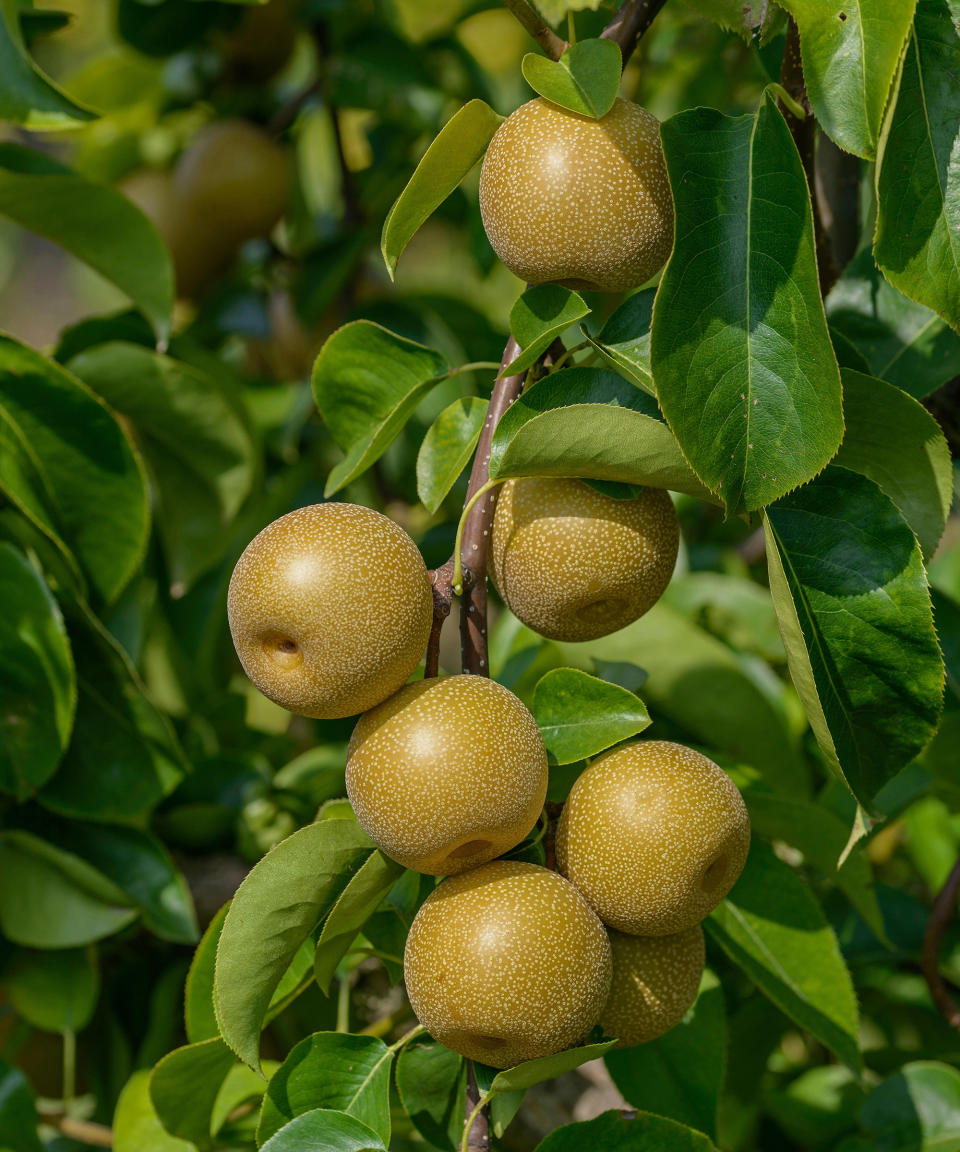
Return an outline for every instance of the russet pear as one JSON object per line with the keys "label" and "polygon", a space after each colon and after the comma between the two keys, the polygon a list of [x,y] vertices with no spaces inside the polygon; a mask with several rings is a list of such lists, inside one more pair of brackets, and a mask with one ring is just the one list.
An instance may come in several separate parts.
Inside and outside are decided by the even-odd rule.
{"label": "russet pear", "polygon": [[576,889],[556,873],[529,863],[497,861],[444,880],[421,906],[412,924],[405,947],[404,974],[408,998],[419,1020],[439,1042],[469,1058],[500,1068],[553,1053],[577,1043],[591,1031],[607,998],[611,979],[611,946],[602,924]]}

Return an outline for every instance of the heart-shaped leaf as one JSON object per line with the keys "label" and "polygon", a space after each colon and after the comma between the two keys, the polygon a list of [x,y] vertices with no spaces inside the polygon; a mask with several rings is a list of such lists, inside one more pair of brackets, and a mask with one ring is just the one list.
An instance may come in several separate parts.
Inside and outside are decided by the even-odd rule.
{"label": "heart-shaped leaf", "polygon": [[578,42],[567,49],[557,62],[538,54],[530,53],[524,56],[521,65],[523,76],[534,91],[552,102],[577,114],[598,120],[609,111],[617,97],[622,69],[622,56],[618,45],[612,40],[591,39]]}
{"label": "heart-shaped leaf", "polygon": [[545,284],[533,287],[524,292],[514,304],[510,314],[510,329],[522,351],[511,363],[501,370],[500,376],[524,373],[567,328],[590,313],[589,307],[576,292],[558,285]]}
{"label": "heart-shaped leaf", "polygon": [[632,692],[573,668],[559,668],[548,672],[537,684],[534,694],[532,709],[548,752],[553,762],[562,765],[570,764],[593,756],[619,742],[637,734],[649,726],[651,721],[641,700]]}

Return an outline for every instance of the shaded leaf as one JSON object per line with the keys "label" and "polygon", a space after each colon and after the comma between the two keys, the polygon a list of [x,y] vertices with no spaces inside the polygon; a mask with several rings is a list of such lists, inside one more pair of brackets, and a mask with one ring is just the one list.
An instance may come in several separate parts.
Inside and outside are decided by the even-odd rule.
{"label": "shaded leaf", "polygon": [[475,397],[464,397],[454,401],[443,410],[428,430],[419,450],[416,465],[418,497],[431,514],[436,512],[460,475],[471,459],[484,424],[489,401]]}
{"label": "shaded leaf", "polygon": [[416,1128],[429,1144],[445,1152],[457,1152],[464,1123],[466,1084],[466,1065],[463,1057],[439,1044],[414,1041],[403,1048],[398,1058],[396,1068],[396,1084],[404,1109]]}
{"label": "shaded leaf", "polygon": [[151,1072],[145,1070],[135,1072],[126,1083],[118,1099],[113,1119],[113,1152],[195,1152],[194,1145],[170,1135],[164,1128],[156,1114],[150,1095]]}
{"label": "shaded leaf", "polygon": [[590,309],[579,294],[556,284],[544,284],[528,288],[513,305],[510,315],[510,330],[522,350],[520,354],[500,372],[501,376],[517,374],[527,371],[560,335],[573,324],[590,313]]}
{"label": "shaded leaf", "polygon": [[157,1116],[170,1134],[204,1149],[212,1146],[211,1125],[214,1106],[227,1074],[235,1063],[235,1057],[222,1039],[215,1038],[175,1049],[164,1057],[153,1070],[150,1080],[150,1095]]}
{"label": "shaded leaf", "polygon": [[592,1152],[713,1152],[713,1146],[710,1140],[702,1134],[668,1119],[644,1113],[628,1118],[617,1111],[608,1111],[589,1121],[564,1125],[556,1129],[537,1145],[536,1152],[583,1152],[588,1149]]}
{"label": "shaded leaf", "polygon": [[869,1134],[871,1152],[936,1152],[960,1145],[960,1073],[949,1065],[933,1061],[915,1061],[907,1064],[898,1072],[874,1088],[864,1103],[861,1115],[861,1125]]}
{"label": "shaded leaf", "polygon": [[629,296],[616,310],[594,336],[585,331],[585,336],[612,368],[652,395],[655,391],[650,364],[650,329],[653,305],[656,293],[653,288]]}
{"label": "shaded leaf", "polygon": [[95,113],[76,104],[39,70],[28,54],[21,32],[18,0],[1,0],[0,5],[0,119],[21,125],[31,131],[38,131],[69,128],[95,118]]}
{"label": "shaded leaf", "polygon": [[261,1152],[383,1152],[385,1146],[374,1131],[354,1117],[338,1111],[318,1108],[300,1115],[285,1126],[262,1146]]}
{"label": "shaded leaf", "polygon": [[532,710],[552,762],[563,765],[586,759],[642,731],[650,725],[650,718],[641,700],[631,691],[573,668],[559,668],[549,672],[538,681],[534,693]]}
{"label": "shaded leaf", "polygon": [[0,1127],[5,1145],[13,1152],[42,1152],[43,1146],[37,1134],[38,1117],[33,1093],[27,1080],[20,1070],[0,1059]]}
{"label": "shaded leaf", "polygon": [[[615,1041],[611,1040],[572,1048],[540,1058],[526,1061],[504,1070],[496,1071],[489,1083],[489,1087],[484,1088],[485,1094],[489,1097],[509,1092],[523,1091],[537,1084],[564,1074],[591,1060],[599,1058],[609,1051]],[[478,1084],[482,1080],[478,1073]]]}
{"label": "shaded leaf", "polygon": [[15,1012],[35,1027],[48,1032],[80,1032],[91,1020],[99,992],[99,973],[95,949],[85,948],[38,952],[20,952],[3,973],[3,985]]}
{"label": "shaded leaf", "polygon": [[521,70],[528,84],[541,96],[558,105],[582,116],[599,119],[612,108],[618,92],[622,67],[622,56],[618,45],[613,40],[587,39],[572,45],[565,50],[559,60],[555,61],[536,53],[526,53],[521,63]]}
{"label": "shaded leaf", "polygon": [[214,1007],[214,977],[216,952],[223,925],[229,906],[229,902],[222,906],[207,926],[195,951],[187,974],[184,998],[184,1010],[185,1028],[188,1042],[192,1044],[218,1037],[219,1030]]}

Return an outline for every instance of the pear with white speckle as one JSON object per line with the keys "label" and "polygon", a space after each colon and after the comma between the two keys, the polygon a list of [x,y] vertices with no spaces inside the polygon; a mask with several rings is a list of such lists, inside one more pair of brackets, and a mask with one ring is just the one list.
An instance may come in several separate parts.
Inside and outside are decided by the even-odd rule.
{"label": "pear with white speckle", "polygon": [[749,850],[750,826],[746,806],[732,780],[711,760],[690,748],[666,741],[641,741],[615,749],[598,757],[574,783],[558,824],[556,846],[558,868],[576,886],[607,925],[627,934],[654,936],[675,934],[701,921],[725,897],[741,873]]}
{"label": "pear with white speckle", "polygon": [[262,693],[291,712],[328,719],[354,715],[377,705],[403,685],[423,657],[432,622],[432,590],[424,561],[411,538],[387,517],[363,507],[340,502],[299,508],[271,523],[249,543],[232,573],[228,595],[228,618],[236,650],[246,673]]}
{"label": "pear with white speckle", "polygon": [[536,722],[521,700],[503,686],[482,676],[462,675],[420,681],[409,685],[359,719],[347,750],[346,789],[360,824],[387,856],[418,872],[447,876],[480,865],[512,849],[531,831],[541,813],[546,793],[548,772],[546,752]]}
{"label": "pear with white speckle", "polygon": [[555,1053],[582,1040],[593,1027],[607,998],[611,979],[611,951],[608,936],[598,918],[575,888],[556,873],[529,863],[498,861],[443,881],[419,909],[409,932],[404,954],[404,974],[408,998],[419,1020],[439,1042],[471,1059],[500,1068]]}
{"label": "pear with white speckle", "polygon": [[617,1047],[629,1047],[650,1041],[669,1031],[681,1021],[697,997],[705,962],[704,934],[701,925],[697,925],[670,936],[646,937],[626,935],[615,931],[609,932],[614,964],[610,995],[598,1021],[606,1034],[619,1040]]}
{"label": "pear with white speckle", "polygon": [[672,247],[674,217],[672,197],[656,118],[640,106],[619,98],[601,119],[593,119],[562,108],[540,97],[524,104],[506,119],[492,138],[483,161],[479,191],[482,219],[491,245],[506,266],[527,283],[557,282],[571,288],[618,292],[643,284],[661,270]]}
{"label": "pear with white speckle", "polygon": [[670,496],[663,489],[645,488],[634,500],[616,500],[579,481],[569,479],[531,478],[507,481],[500,489],[493,526],[490,575],[504,602],[520,620],[545,637],[566,642],[587,641],[623,628],[644,614],[659,599],[670,580],[679,548],[678,520]]}

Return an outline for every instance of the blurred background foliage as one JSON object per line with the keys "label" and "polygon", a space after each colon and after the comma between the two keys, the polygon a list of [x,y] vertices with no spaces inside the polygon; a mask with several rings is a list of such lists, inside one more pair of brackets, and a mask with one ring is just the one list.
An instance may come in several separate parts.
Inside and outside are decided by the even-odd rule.
{"label": "blurred background foliage", "polygon": [[[255,860],[343,793],[343,751],[352,724],[292,717],[259,695],[242,674],[227,629],[224,595],[234,561],[255,532],[292,507],[322,499],[324,477],[341,456],[315,411],[308,374],[321,342],[343,322],[365,317],[442,351],[452,363],[499,360],[520,285],[495,259],[480,224],[475,172],[412,241],[392,285],[377,251],[382,220],[429,141],[462,102],[480,96],[504,114],[529,97],[518,63],[532,43],[502,7],[474,0],[273,0],[263,8],[193,0],[47,0],[20,8],[34,60],[73,100],[102,114],[70,131],[36,134],[5,124],[0,139],[38,149],[94,181],[116,185],[165,228],[150,197],[209,125],[242,120],[273,136],[290,177],[284,217],[267,235],[233,236],[204,275],[190,279],[197,233],[175,257],[181,288],[164,372],[138,362],[136,350],[155,344],[147,322],[117,289],[59,246],[0,220],[0,329],[92,378],[99,348],[118,340],[152,402],[138,409],[115,379],[111,400],[146,464],[153,520],[141,559],[120,592],[63,608],[81,688],[77,724],[64,764],[34,796],[0,796],[0,965],[0,1059],[21,1069],[41,1104],[77,1095],[82,1116],[109,1125],[124,1084],[180,1043],[184,976],[198,936]],[[960,1067],[960,1038],[932,1007],[918,966],[928,909],[960,851],[960,606],[960,521],[953,519],[929,570],[950,671],[945,717],[933,745],[879,797],[888,818],[838,874],[828,850],[852,823],[852,801],[827,775],[789,678],[752,526],[682,495],[676,499],[684,540],[677,574],[662,603],[626,632],[575,649],[543,641],[495,608],[491,671],[528,701],[542,672],[570,662],[643,691],[658,736],[701,746],[732,772],[747,796],[756,830],[809,879],[835,930],[861,996],[863,1082],[775,1009],[713,945],[708,962],[721,978],[727,1020],[718,1144],[729,1151],[832,1148],[862,1139],[865,1095],[905,1065],[932,1059]],[[693,2],[668,4],[628,66],[623,89],[661,118],[697,104],[748,112],[779,70],[783,33],[749,44],[702,17]],[[430,567],[449,557],[467,479],[462,475],[435,515],[417,501],[416,458],[423,436],[443,407],[465,393],[489,394],[490,372],[445,382],[425,399],[391,447],[341,498],[383,509],[415,537]],[[265,1054],[280,1057],[304,1035],[339,1022],[386,1032],[405,1021],[395,966],[357,952],[344,962],[330,1000],[312,986],[271,1023]],[[586,1118],[620,1100],[606,1075],[587,1069],[539,1091],[501,1141],[520,1149],[567,1117]],[[0,502],[0,539],[52,559]],[[617,1082],[635,1106],[658,1108],[637,1072],[621,1069]],[[594,34],[611,15],[606,6],[576,14],[579,35]],[[960,984],[960,930],[950,930],[944,973]],[[457,628],[447,624],[440,666],[458,669]],[[863,240],[869,244],[872,179],[862,163]],[[549,798],[561,800],[580,765],[554,772]],[[370,928],[369,947],[391,954],[391,924]],[[250,1146],[242,1117],[220,1135],[229,1147]],[[397,1149],[420,1140],[396,1109]],[[786,782],[796,807],[772,799],[771,781]],[[83,1146],[46,1128],[51,1150]]]}

